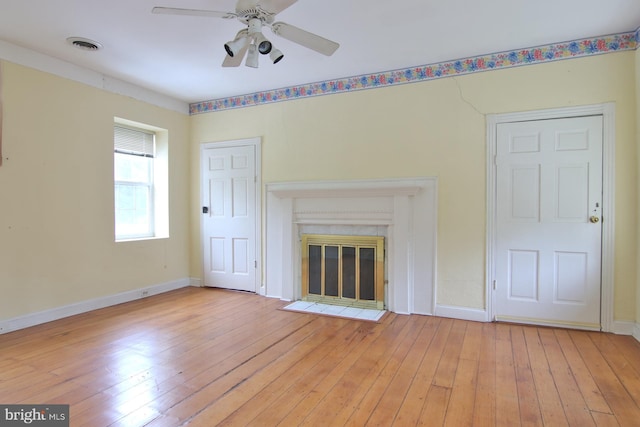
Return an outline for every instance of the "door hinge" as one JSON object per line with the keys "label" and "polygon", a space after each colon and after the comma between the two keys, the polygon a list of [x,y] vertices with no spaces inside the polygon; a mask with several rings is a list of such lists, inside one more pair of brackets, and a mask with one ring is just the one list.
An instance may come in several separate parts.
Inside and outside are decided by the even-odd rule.
{"label": "door hinge", "polygon": [[493,289],[494,290],[496,290],[497,286],[497,281],[495,280],[493,280],[493,285],[492,283]]}
{"label": "door hinge", "polygon": [[254,268],[258,269],[257,268],[257,260],[254,260]]}

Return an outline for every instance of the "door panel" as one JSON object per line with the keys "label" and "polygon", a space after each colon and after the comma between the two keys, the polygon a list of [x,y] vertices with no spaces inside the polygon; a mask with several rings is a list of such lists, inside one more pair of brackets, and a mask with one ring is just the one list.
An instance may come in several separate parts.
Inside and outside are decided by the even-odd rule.
{"label": "door panel", "polygon": [[590,216],[600,218],[602,202],[602,116],[498,124],[497,128],[496,167],[496,265],[495,313],[498,320],[521,321],[527,323],[553,324],[598,329],[600,324],[601,262],[601,222],[591,223]]}
{"label": "door panel", "polygon": [[224,248],[225,244],[225,238],[220,238],[210,237],[210,246],[209,251],[210,255],[209,260],[209,266],[206,270],[216,273],[220,273],[224,274],[225,270]]}
{"label": "door panel", "polygon": [[218,287],[256,292],[256,260],[257,256],[256,237],[257,212],[256,201],[256,165],[255,146],[239,146],[235,147],[207,148],[203,150],[202,168],[203,192],[203,206],[209,208],[208,213],[204,213],[203,222],[204,241],[209,243],[204,245],[204,273],[205,286]]}
{"label": "door panel", "polygon": [[585,304],[587,301],[586,285],[588,282],[588,254],[584,252],[555,252],[554,274],[555,292],[555,302],[561,303],[578,304]]}
{"label": "door panel", "polygon": [[233,274],[249,274],[249,261],[248,239],[244,238],[232,238],[233,250]]}
{"label": "door panel", "polygon": [[249,194],[249,190],[248,188],[249,184],[247,178],[232,178],[233,190],[232,196],[233,204],[233,218],[247,217],[248,213]]}
{"label": "door panel", "polygon": [[513,300],[519,299],[532,301],[534,302],[538,300],[538,251],[513,250],[509,250],[509,298]]}
{"label": "door panel", "polygon": [[582,185],[589,182],[589,177],[588,164],[581,164],[579,165],[567,165],[558,167],[557,172],[557,184],[554,196],[556,200],[556,220],[570,222],[583,222],[585,213],[588,212],[588,185]]}
{"label": "door panel", "polygon": [[540,211],[540,170],[539,165],[522,165],[511,168],[511,178],[509,182],[510,187],[511,205],[510,211],[511,215],[510,220],[520,222],[538,222]]}

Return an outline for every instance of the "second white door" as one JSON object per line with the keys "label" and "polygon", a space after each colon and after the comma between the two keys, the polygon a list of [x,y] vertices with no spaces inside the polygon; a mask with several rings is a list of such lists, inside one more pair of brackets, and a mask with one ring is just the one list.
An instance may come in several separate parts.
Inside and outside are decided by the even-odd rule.
{"label": "second white door", "polygon": [[497,128],[496,187],[495,315],[497,320],[556,325],[600,330],[601,263],[602,155],[602,116],[585,117],[499,124]]}

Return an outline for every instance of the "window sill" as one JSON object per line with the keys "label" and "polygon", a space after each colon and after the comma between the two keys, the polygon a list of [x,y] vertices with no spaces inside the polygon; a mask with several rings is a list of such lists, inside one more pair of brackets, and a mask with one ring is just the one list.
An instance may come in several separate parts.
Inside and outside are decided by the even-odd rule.
{"label": "window sill", "polygon": [[115,243],[119,243],[134,242],[141,241],[158,240],[167,239],[170,237],[167,235],[165,236],[150,236],[138,237],[124,238],[120,238],[115,240]]}

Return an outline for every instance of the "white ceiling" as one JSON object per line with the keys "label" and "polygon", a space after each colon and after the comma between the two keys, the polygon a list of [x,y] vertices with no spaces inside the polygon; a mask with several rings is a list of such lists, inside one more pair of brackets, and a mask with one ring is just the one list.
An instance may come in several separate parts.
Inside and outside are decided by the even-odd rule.
{"label": "white ceiling", "polygon": [[[276,20],[286,22],[340,43],[340,47],[333,56],[327,57],[278,37],[265,28],[264,33],[286,56],[280,63],[273,65],[266,56],[260,57],[260,68],[221,68],[225,53],[223,46],[242,28],[238,21],[202,17],[157,15],[150,13],[153,6],[235,11],[235,0],[0,0],[0,40],[50,56],[188,102],[196,102],[315,82],[423,65],[455,59],[590,37],[633,31],[640,27],[640,1],[636,0],[338,0],[301,0],[279,14]],[[65,41],[70,36],[84,37],[100,42],[104,48],[93,53],[74,48]]]}

